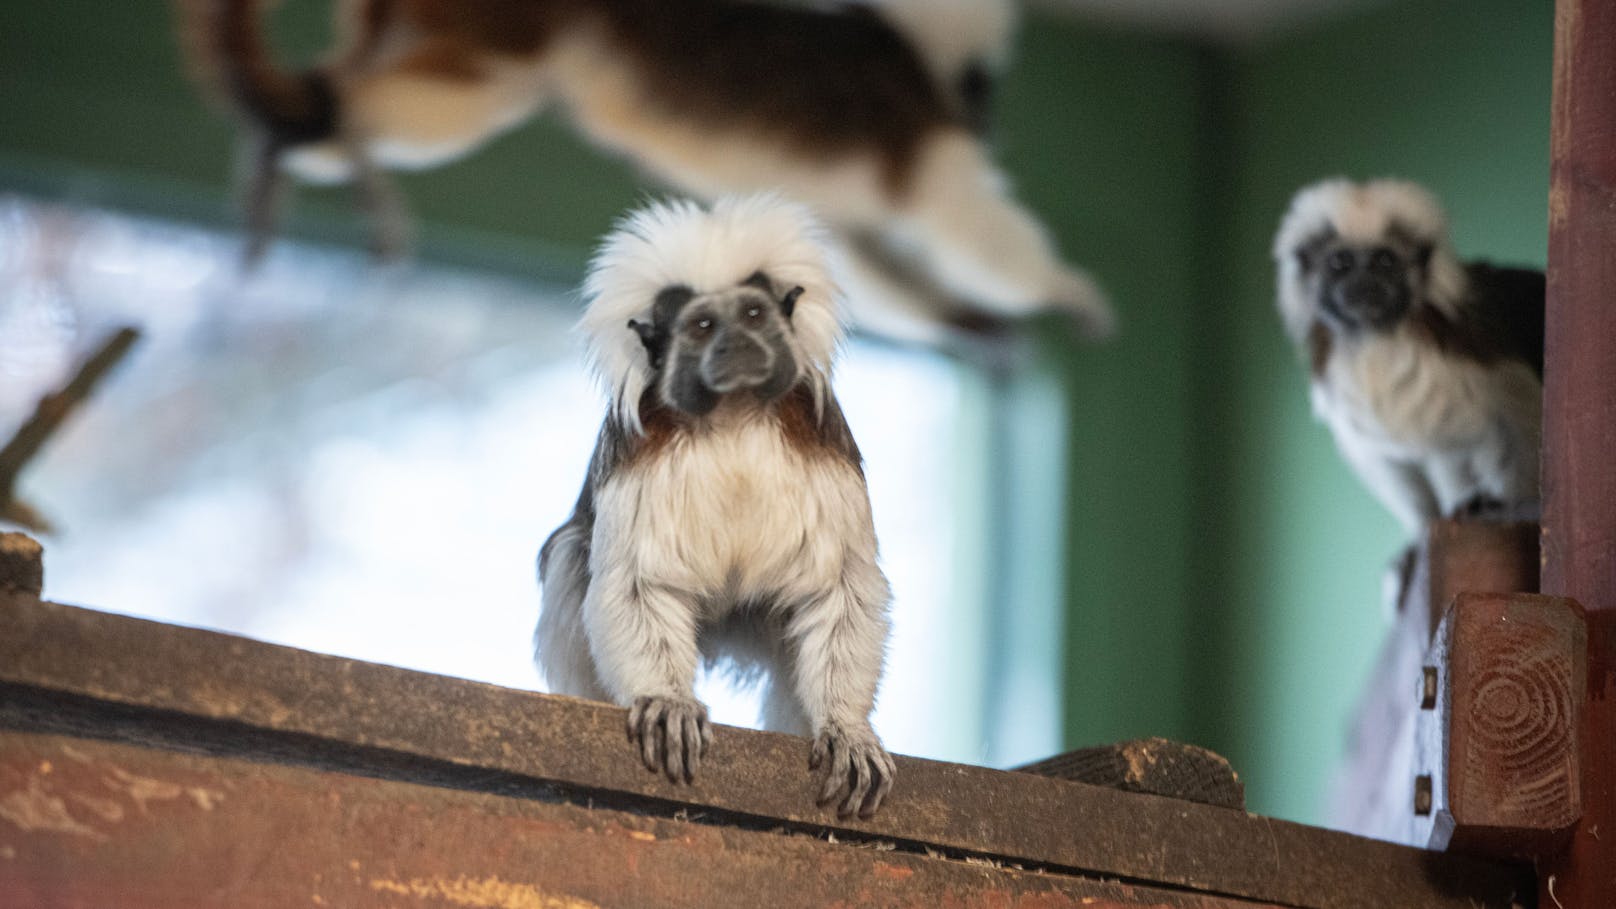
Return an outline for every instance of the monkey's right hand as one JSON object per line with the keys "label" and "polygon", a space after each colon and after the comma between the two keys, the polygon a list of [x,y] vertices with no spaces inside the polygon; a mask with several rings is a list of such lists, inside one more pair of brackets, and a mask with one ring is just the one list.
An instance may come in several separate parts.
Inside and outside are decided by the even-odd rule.
{"label": "monkey's right hand", "polygon": [[895,764],[869,725],[851,729],[832,723],[826,726],[817,736],[811,750],[809,766],[811,770],[825,766],[825,776],[817,802],[823,806],[839,799],[838,815],[845,818],[856,813],[861,819],[870,819],[891,790],[896,771]]}
{"label": "monkey's right hand", "polygon": [[626,732],[630,743],[638,743],[644,765],[653,772],[664,771],[671,782],[692,782],[713,736],[706,706],[693,698],[657,696],[642,696],[634,699],[627,718]]}

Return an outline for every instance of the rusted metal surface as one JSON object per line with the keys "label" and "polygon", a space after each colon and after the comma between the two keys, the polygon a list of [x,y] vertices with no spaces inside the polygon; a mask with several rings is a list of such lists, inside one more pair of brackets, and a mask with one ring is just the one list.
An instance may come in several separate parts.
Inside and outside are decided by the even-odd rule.
{"label": "rusted metal surface", "polygon": [[1556,8],[1545,352],[1543,591],[1578,600],[1589,613],[1590,647],[1588,700],[1584,730],[1583,783],[1586,811],[1567,852],[1540,860],[1543,884],[1541,903],[1572,909],[1608,909],[1616,904],[1616,784],[1616,648],[1609,616],[1616,610],[1616,335],[1611,322],[1616,299],[1616,4],[1606,0],[1558,0]]}
{"label": "rusted metal surface", "polygon": [[1224,757],[1204,748],[1160,738],[1150,738],[1074,750],[1017,768],[1021,772],[1135,792],[1141,792],[1238,810],[1244,810],[1244,788],[1233,768]]}
{"label": "rusted metal surface", "polygon": [[595,909],[599,907],[928,907],[973,907],[1239,909],[1263,904],[996,867],[798,836],[779,835],[560,804],[548,804],[322,772],[52,736],[0,731],[0,904],[10,909],[205,909],[209,907],[486,907],[490,909]]}
{"label": "rusted metal surface", "polygon": [[1585,698],[1587,638],[1582,610],[1574,601],[1541,595],[1461,594],[1447,611],[1429,654],[1430,707],[1421,710],[1417,778],[1429,779],[1428,800],[1421,805],[1422,827],[1431,848],[1527,859],[1559,848],[1582,812],[1579,736]]}
{"label": "rusted metal surface", "polygon": [[1427,650],[1446,608],[1460,592],[1504,593],[1535,592],[1538,586],[1538,527],[1535,523],[1441,520],[1432,523],[1416,547],[1406,581],[1398,592],[1396,624],[1389,632],[1352,717],[1346,753],[1334,775],[1330,797],[1332,826],[1367,836],[1421,846],[1428,836],[1413,811],[1410,793],[1414,778],[1415,728],[1420,709],[1421,676]]}
{"label": "rusted metal surface", "polygon": [[900,757],[897,789],[872,821],[838,820],[832,810],[815,808],[805,739],[720,727],[696,785],[672,784],[640,767],[623,739],[624,711],[604,704],[531,694],[14,597],[0,599],[0,719],[38,726],[72,717],[92,734],[106,730],[189,747],[231,745],[286,761],[350,758],[360,772],[403,776],[426,768],[437,784],[476,788],[522,784],[646,812],[699,811],[715,822],[837,832],[956,853],[1302,907],[1508,907],[1535,884],[1519,866],[1430,853],[1208,806],[1027,775]]}

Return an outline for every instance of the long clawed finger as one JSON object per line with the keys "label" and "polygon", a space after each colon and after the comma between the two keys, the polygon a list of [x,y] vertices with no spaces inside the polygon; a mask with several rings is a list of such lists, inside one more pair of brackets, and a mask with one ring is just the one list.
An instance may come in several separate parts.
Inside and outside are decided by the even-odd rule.
{"label": "long clawed finger", "polygon": [[639,729],[642,760],[646,768],[654,773],[663,769],[663,762],[659,760],[661,749],[661,741],[664,737],[661,720],[665,711],[660,704],[653,704],[643,714]]}
{"label": "long clawed finger", "polygon": [[684,718],[671,711],[663,714],[661,726],[661,732],[663,739],[663,765],[667,778],[674,783],[690,781],[692,772],[687,762],[688,753],[694,744],[687,739]]}
{"label": "long clawed finger", "polygon": [[688,714],[682,720],[685,758],[686,762],[684,780],[688,783],[693,782],[709,744],[711,735],[709,726],[698,716]]}
{"label": "long clawed finger", "polygon": [[851,767],[851,756],[845,743],[831,739],[827,744],[829,763],[824,782],[817,801],[822,806],[831,803],[849,783],[849,774]]}
{"label": "long clawed finger", "polygon": [[895,765],[890,756],[882,753],[874,764],[875,771],[875,784],[859,809],[859,817],[866,820],[871,819],[892,789],[895,773]]}

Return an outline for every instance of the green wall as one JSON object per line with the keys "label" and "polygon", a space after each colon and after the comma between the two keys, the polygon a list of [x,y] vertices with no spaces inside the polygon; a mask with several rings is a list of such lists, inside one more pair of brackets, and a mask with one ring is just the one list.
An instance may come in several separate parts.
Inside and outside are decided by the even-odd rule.
{"label": "green wall", "polygon": [[[1187,730],[1184,690],[1189,468],[1189,320],[1183,301],[1193,296],[1198,263],[1196,98],[1202,54],[1190,45],[1041,23],[1025,31],[1021,55],[1003,96],[1001,159],[1059,239],[1067,258],[1093,270],[1116,302],[1122,324],[1118,339],[1102,347],[1073,348],[1056,329],[1046,337],[1044,368],[1013,394],[1041,395],[1039,381],[1050,381],[1066,396],[1062,426],[1067,462],[1064,540],[1026,541],[1012,557],[1064,561],[1066,668],[1064,715],[1068,745],[1081,745],[1148,734],[1182,736]],[[1048,490],[1022,488],[1014,500],[1030,510],[1049,503]],[[1011,595],[999,608],[1024,608],[1026,597]],[[1047,412],[1033,412],[1022,419],[1050,419]],[[1022,423],[1023,437],[1037,435]]]}
{"label": "green wall", "polygon": [[[1326,433],[1308,418],[1302,377],[1273,316],[1267,244],[1287,197],[1299,184],[1329,174],[1394,173],[1426,181],[1450,202],[1462,251],[1537,263],[1544,255],[1551,3],[1535,0],[1417,0],[1385,6],[1270,46],[1238,52],[1033,18],[1025,24],[1018,61],[1004,88],[996,139],[1017,191],[1048,221],[1067,257],[1092,269],[1117,299],[1124,335],[1110,347],[1074,349],[1045,331],[1036,364],[991,380],[1005,411],[1015,464],[1004,484],[1011,519],[998,544],[1016,566],[1001,589],[994,664],[1004,678],[1063,659],[1065,737],[1073,746],[1148,734],[1187,738],[1226,752],[1246,776],[1252,809],[1312,821],[1344,718],[1380,636],[1378,573],[1399,542],[1396,529],[1339,464]],[[180,72],[160,4],[58,0],[0,4],[0,187],[226,224],[225,177],[232,139],[228,124],[200,106]],[[550,116],[451,166],[404,179],[431,254],[573,281],[591,242],[645,190],[630,167],[596,154]],[[360,230],[339,193],[303,191],[293,231],[310,237],[354,239]],[[276,25],[287,47],[307,52],[323,43],[325,1],[286,3]],[[1065,463],[1059,479],[1032,468]],[[996,718],[999,729],[1015,727],[1013,711]],[[1032,755],[990,751],[1000,762]]]}

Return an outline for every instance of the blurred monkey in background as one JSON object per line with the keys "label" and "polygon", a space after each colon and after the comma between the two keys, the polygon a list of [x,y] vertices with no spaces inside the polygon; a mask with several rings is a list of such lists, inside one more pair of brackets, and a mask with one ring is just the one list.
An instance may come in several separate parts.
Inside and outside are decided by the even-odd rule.
{"label": "blurred monkey in background", "polygon": [[1535,518],[1538,507],[1545,291],[1543,272],[1460,261],[1453,247],[1445,214],[1433,195],[1414,183],[1384,179],[1361,183],[1330,178],[1295,194],[1272,248],[1278,272],[1278,304],[1287,332],[1309,362],[1314,413],[1330,427],[1341,453],[1373,494],[1414,534],[1434,519],[1455,515]]}
{"label": "blurred monkey in background", "polygon": [[381,169],[433,167],[467,154],[555,100],[584,135],[678,189],[709,200],[728,192],[776,191],[811,206],[846,238],[847,268],[862,283],[903,298],[904,285],[884,263],[895,261],[930,285],[922,301],[910,293],[900,307],[937,325],[1059,312],[1085,337],[1106,337],[1114,321],[1108,301],[1087,274],[1061,262],[1042,224],[1012,198],[982,139],[996,72],[1005,59],[1014,17],[1011,0],[338,0],[340,44],[323,65],[293,73],[277,66],[262,35],[262,0],[176,0],[192,67],[236,109],[251,135],[248,256],[261,254],[271,230],[283,167],[312,182],[355,178],[378,224],[379,247],[398,247],[405,216]]}

